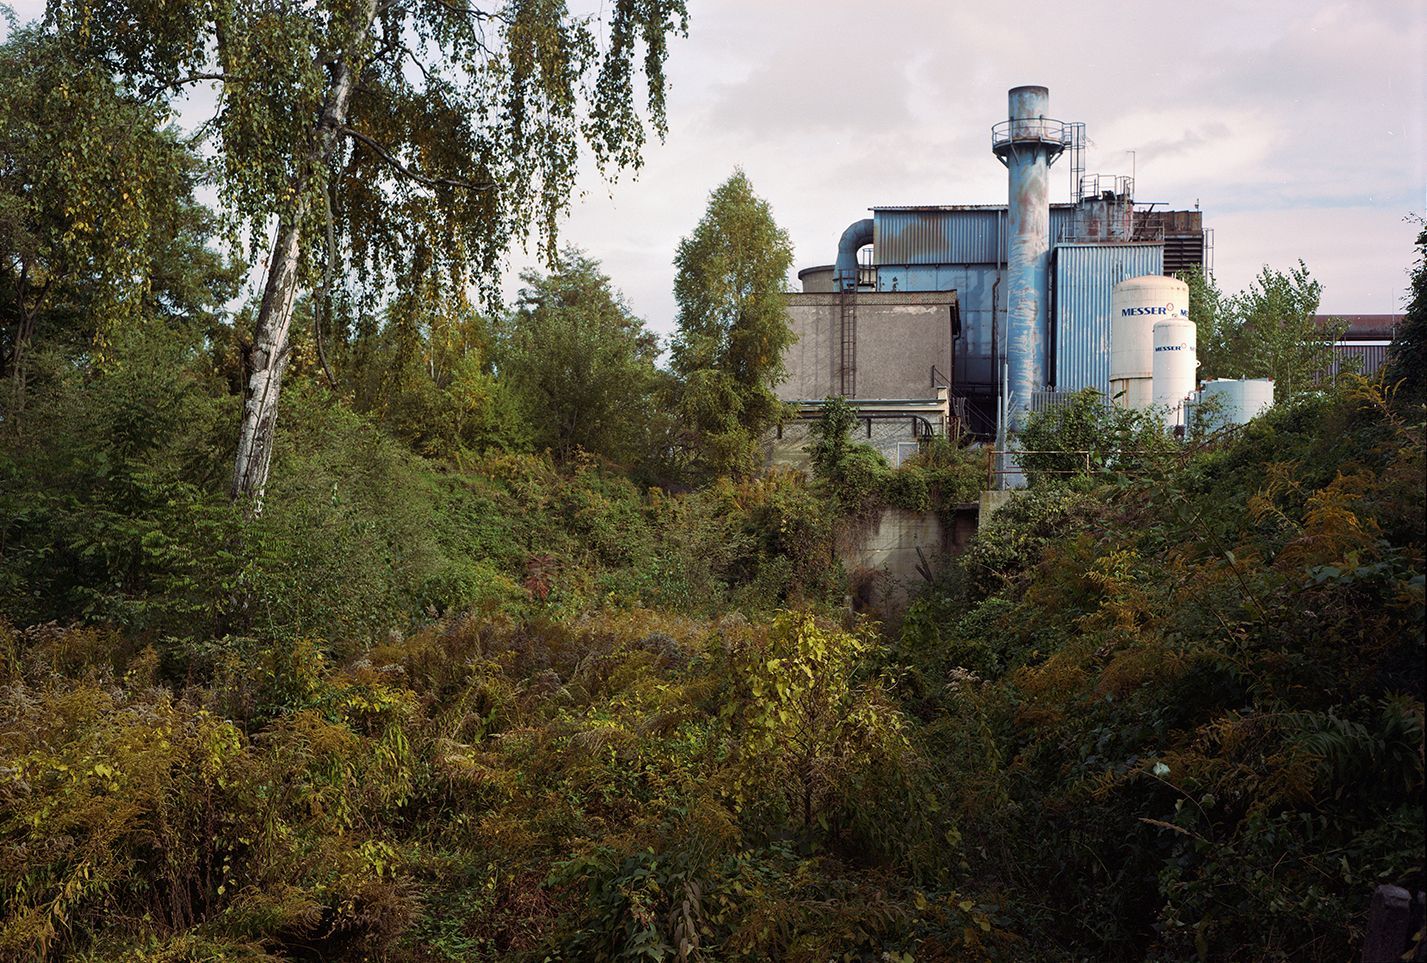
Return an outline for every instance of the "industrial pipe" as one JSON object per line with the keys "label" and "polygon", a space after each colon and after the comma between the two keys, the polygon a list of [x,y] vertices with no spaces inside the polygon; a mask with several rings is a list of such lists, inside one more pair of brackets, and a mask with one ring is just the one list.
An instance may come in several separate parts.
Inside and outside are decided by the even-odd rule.
{"label": "industrial pipe", "polygon": [[835,264],[834,281],[836,290],[856,289],[858,281],[858,252],[860,248],[873,242],[874,233],[873,218],[865,218],[849,225],[841,235]]}

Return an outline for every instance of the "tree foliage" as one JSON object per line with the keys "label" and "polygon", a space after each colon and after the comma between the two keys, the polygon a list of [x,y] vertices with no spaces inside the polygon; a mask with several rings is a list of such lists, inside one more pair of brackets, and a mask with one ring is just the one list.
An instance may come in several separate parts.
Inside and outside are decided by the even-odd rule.
{"label": "tree foliage", "polygon": [[632,314],[597,262],[578,250],[569,247],[552,273],[526,272],[517,305],[502,327],[499,360],[501,374],[521,403],[537,447],[549,448],[562,464],[582,450],[626,465],[648,455],[653,439],[652,426],[656,418],[655,392],[662,380],[654,364],[659,351],[657,338]]}
{"label": "tree foliage", "polygon": [[1265,266],[1245,291],[1226,296],[1199,268],[1180,277],[1190,285],[1190,319],[1196,324],[1200,378],[1272,378],[1275,382],[1275,400],[1282,404],[1318,387],[1334,365],[1333,345],[1346,329],[1342,321],[1320,327],[1316,319],[1322,288],[1301,261],[1288,274]]}
{"label": "tree foliage", "polygon": [[[529,445],[529,430],[507,383],[494,374],[495,324],[478,312],[460,292],[449,292],[423,279],[390,300],[377,321],[373,311],[363,311],[350,340],[333,352],[339,388],[349,393],[355,410],[367,414],[416,451],[431,458],[453,459],[492,448],[523,449]],[[294,365],[306,366],[314,378],[321,362],[314,338],[297,337],[294,343]]]}
{"label": "tree foliage", "polygon": [[984,462],[980,455],[960,446],[958,439],[935,437],[924,439],[916,452],[894,470],[876,448],[853,440],[850,435],[858,423],[856,408],[840,396],[825,399],[819,418],[808,427],[812,443],[807,448],[813,473],[828,497],[848,518],[867,519],[885,508],[898,508],[914,512],[938,512],[946,523],[953,523],[957,505],[975,500],[985,480]]}
{"label": "tree foliage", "polygon": [[642,69],[648,119],[658,133],[664,131],[664,65],[668,35],[685,27],[683,0],[618,0],[610,10],[601,46],[595,21],[574,16],[563,4],[517,1],[487,5],[420,0],[290,3],[117,3],[110,0],[53,0],[46,17],[73,59],[98,63],[148,97],[162,99],[201,83],[217,85],[220,109],[209,125],[221,172],[221,195],[233,221],[256,247],[276,223],[263,297],[256,314],[231,491],[259,510],[270,467],[294,308],[303,281],[328,295],[339,270],[373,297],[390,290],[388,281],[437,283],[454,292],[479,281],[494,301],[495,270],[510,242],[536,227],[549,245],[572,188],[582,146],[605,171],[637,164],[646,128],[637,104],[637,63]]}
{"label": "tree foliage", "polygon": [[1241,356],[1242,369],[1250,377],[1272,377],[1275,382],[1275,402],[1288,402],[1311,388],[1328,373],[1333,361],[1333,345],[1346,327],[1341,324],[1320,329],[1315,318],[1321,295],[1321,284],[1310,277],[1304,264],[1300,261],[1297,268],[1286,274],[1265,268],[1236,302],[1242,326],[1236,349]]}
{"label": "tree foliage", "polygon": [[216,307],[230,295],[234,278],[208,246],[213,225],[210,215],[193,201],[199,166],[166,125],[167,111],[117,86],[99,65],[76,63],[53,38],[35,27],[15,28],[0,49],[0,239],[0,375],[10,379],[2,409],[12,414],[23,404],[26,381],[36,374],[31,354],[52,346],[68,354],[105,358],[109,343],[123,327],[147,323],[185,326],[190,334],[206,331]]}
{"label": "tree foliage", "polygon": [[681,381],[678,410],[690,434],[697,460],[706,472],[745,474],[757,467],[759,437],[782,417],[782,407],[773,390],[784,374],[782,355],[793,340],[782,297],[793,254],[787,233],[775,223],[770,206],[755,194],[747,177],[740,169],[711,193],[706,212],[692,234],[681,241],[675,260],[675,298],[678,304],[678,330],[671,347],[671,367]]}
{"label": "tree foliage", "polygon": [[1386,376],[1389,383],[1402,385],[1399,389],[1403,402],[1422,404],[1427,402],[1427,225],[1425,223],[1416,240],[1416,259],[1411,276],[1411,291],[1405,314],[1390,348]]}
{"label": "tree foliage", "polygon": [[1140,411],[1111,405],[1094,389],[1084,389],[1071,397],[1066,403],[1032,414],[1021,436],[1021,444],[1027,453],[1020,457],[1020,465],[1032,485],[1066,482],[1085,475],[1139,474],[1149,470],[1164,469],[1178,453],[1178,447],[1164,426],[1160,411]]}
{"label": "tree foliage", "polygon": [[[377,286],[426,273],[491,284],[507,243],[537,224],[553,242],[559,214],[566,207],[582,145],[608,170],[637,165],[646,134],[638,103],[640,70],[648,80],[645,103],[654,131],[664,131],[664,66],[668,35],[685,27],[682,3],[623,0],[609,10],[604,24],[576,16],[560,4],[370,3],[115,3],[108,0],[54,0],[47,19],[76,58],[92,60],[157,102],[196,85],[216,84],[222,94],[219,111],[204,131],[211,136],[222,170],[223,198],[239,223],[265,236],[271,219],[288,220],[299,209],[310,219],[312,262],[336,255]],[[323,118],[323,111],[344,59],[359,77],[344,117]],[[325,252],[324,204],[329,196],[341,251]],[[339,136],[329,154],[309,161],[309,150],[326,129]]]}

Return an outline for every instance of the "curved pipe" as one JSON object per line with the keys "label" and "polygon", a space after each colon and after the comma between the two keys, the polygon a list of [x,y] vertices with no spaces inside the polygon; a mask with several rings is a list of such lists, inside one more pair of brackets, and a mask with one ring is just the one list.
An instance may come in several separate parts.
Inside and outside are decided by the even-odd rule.
{"label": "curved pipe", "polygon": [[873,218],[865,218],[851,224],[842,234],[839,242],[834,274],[834,280],[837,290],[855,289],[857,285],[858,273],[857,255],[860,248],[873,242]]}

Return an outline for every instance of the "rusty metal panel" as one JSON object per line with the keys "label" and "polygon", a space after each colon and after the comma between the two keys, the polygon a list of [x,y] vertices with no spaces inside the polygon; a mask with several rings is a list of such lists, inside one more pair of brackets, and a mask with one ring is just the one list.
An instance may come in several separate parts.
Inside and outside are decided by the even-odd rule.
{"label": "rusty metal panel", "polygon": [[1005,216],[1004,211],[990,210],[921,210],[876,211],[873,254],[878,264],[915,265],[985,263],[994,262],[997,256],[998,224]]}
{"label": "rusty metal panel", "polygon": [[[1006,226],[1008,214],[1005,206],[969,206],[965,207],[875,208],[873,252],[875,265],[956,265],[1005,263],[1007,259]],[[1074,215],[1073,205],[1051,205],[1047,244],[1053,244],[1069,226]]]}
{"label": "rusty metal panel", "polygon": [[1053,268],[1054,382],[1059,392],[1073,391],[1092,386],[1109,395],[1110,325],[1111,294],[1116,283],[1129,278],[1162,273],[1163,244],[1128,244],[1076,245],[1061,244],[1055,247]]}

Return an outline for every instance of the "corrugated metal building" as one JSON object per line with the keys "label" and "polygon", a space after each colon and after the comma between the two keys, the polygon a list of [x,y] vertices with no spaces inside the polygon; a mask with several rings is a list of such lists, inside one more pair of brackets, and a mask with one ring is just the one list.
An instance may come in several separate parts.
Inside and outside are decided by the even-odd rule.
{"label": "corrugated metal building", "polygon": [[[1000,354],[992,333],[1004,339],[1006,291],[996,280],[1003,276],[1007,252],[1007,208],[1004,204],[873,207],[873,241],[862,289],[883,292],[957,291],[961,320],[951,381],[957,395],[967,397],[982,415],[977,430],[987,431]],[[1163,218],[1142,219],[1137,213],[1123,223],[1139,222],[1131,240],[1119,235],[1075,241],[1087,231],[1074,203],[1051,204],[1048,240],[1052,247],[1049,286],[1052,295],[1043,322],[1050,361],[1047,385],[1063,392],[1090,386],[1108,392],[1109,311],[1111,290],[1121,279],[1165,272],[1164,228],[1170,223],[1185,234],[1201,226],[1199,212],[1163,212]],[[1202,264],[1203,243],[1196,249],[1183,243],[1177,250],[1178,263]],[[817,284],[811,269],[804,284]],[[1092,199],[1103,208],[1103,198]]]}
{"label": "corrugated metal building", "polygon": [[1052,249],[1053,277],[1051,293],[1053,362],[1050,385],[1062,393],[1092,386],[1108,397],[1110,361],[1110,315],[1112,290],[1122,280],[1163,272],[1164,246],[1156,243],[1062,244]]}
{"label": "corrugated metal building", "polygon": [[1350,362],[1361,374],[1370,376],[1376,373],[1386,361],[1390,345],[1403,318],[1402,314],[1380,314],[1376,315],[1352,315],[1344,316],[1316,315],[1315,320],[1321,329],[1344,322],[1348,328],[1334,344],[1335,359],[1330,375],[1334,377],[1341,371],[1350,368]]}
{"label": "corrugated metal building", "polygon": [[[992,126],[992,152],[1008,172],[1008,204],[880,206],[848,226],[837,243],[836,264],[801,270],[802,294],[790,296],[790,310],[798,316],[803,346],[788,353],[790,379],[780,390],[795,392],[812,383],[799,366],[836,372],[836,388],[848,398],[871,398],[891,384],[904,388],[906,398],[945,384],[963,402],[971,431],[988,436],[997,430],[997,395],[1006,400],[1005,420],[1015,432],[1032,397],[1049,389],[1064,393],[1088,386],[1109,392],[1110,295],[1115,284],[1128,278],[1206,265],[1210,247],[1200,211],[1164,211],[1135,206],[1133,177],[1085,173],[1083,124],[1049,118],[1045,87],[1019,86],[1008,91],[1008,120]],[[895,297],[956,292],[948,317],[911,335],[913,303],[900,308]],[[1072,203],[1049,203],[1048,168],[1063,153],[1067,153]],[[879,331],[914,343],[874,356]],[[877,292],[876,313],[870,298],[859,320],[861,293]]]}

